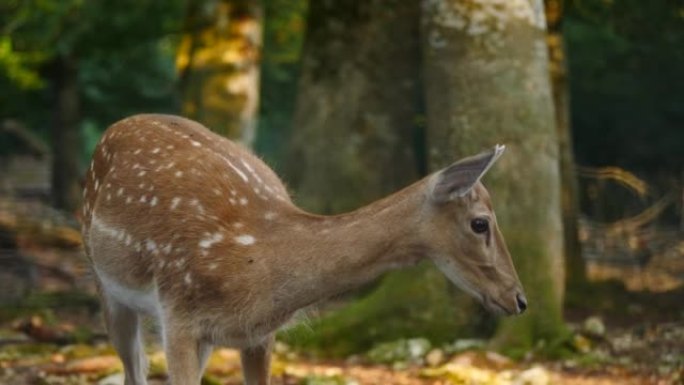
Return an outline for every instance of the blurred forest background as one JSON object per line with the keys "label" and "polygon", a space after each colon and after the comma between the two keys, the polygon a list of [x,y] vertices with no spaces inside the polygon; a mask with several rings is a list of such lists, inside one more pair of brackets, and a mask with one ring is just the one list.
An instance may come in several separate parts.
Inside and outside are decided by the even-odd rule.
{"label": "blurred forest background", "polygon": [[[355,362],[426,367],[415,383],[457,382],[462,374],[447,365],[470,353],[468,364],[484,360],[491,379],[510,365],[507,357],[486,355],[495,350],[526,364],[551,359],[558,361],[548,383],[562,383],[556,375],[606,376],[618,383],[676,383],[683,379],[684,357],[684,78],[684,4],[677,0],[364,0],[1,0],[0,9],[0,330],[0,383],[19,383],[15,376],[67,375],[71,359],[103,355],[98,305],[82,254],[78,221],[82,182],[91,152],[103,131],[116,120],[141,112],[173,113],[195,119],[217,132],[250,147],[270,164],[289,186],[298,205],[316,213],[331,214],[354,209],[390,193],[462,157],[503,142],[509,150],[484,181],[492,193],[501,228],[528,293],[530,308],[525,316],[502,320],[494,319],[428,265],[386,275],[380,281],[310,312],[309,320],[282,332],[279,356],[285,362],[299,362],[303,357],[352,358],[333,371],[279,366],[282,383],[343,384],[351,376],[361,383],[391,383],[397,379],[362,379],[369,373],[348,374]],[[114,361],[104,360],[103,371],[86,372],[86,382],[110,372]],[[65,353],[64,346],[91,346],[87,353]],[[220,383],[233,383],[221,376],[232,373],[224,368],[213,373]],[[44,354],[25,346],[50,345]]]}

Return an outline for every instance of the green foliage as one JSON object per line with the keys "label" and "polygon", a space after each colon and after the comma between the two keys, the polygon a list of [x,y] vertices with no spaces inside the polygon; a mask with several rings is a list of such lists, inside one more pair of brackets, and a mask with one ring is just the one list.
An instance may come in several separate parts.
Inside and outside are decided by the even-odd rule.
{"label": "green foliage", "polygon": [[82,128],[88,138],[83,153],[84,160],[90,152],[99,133],[116,119],[138,112],[170,112],[176,110],[177,100],[175,85],[174,50],[177,33],[180,29],[183,1],[144,0],[104,1],[60,0],[8,1],[0,6],[0,25],[4,25],[0,46],[0,116],[17,119],[46,138],[53,117],[55,82],[52,65],[57,57],[71,57],[77,61],[82,118]]}
{"label": "green foliage", "polygon": [[22,89],[32,89],[41,87],[43,82],[38,73],[32,68],[37,63],[42,61],[40,53],[36,54],[25,54],[15,51],[13,47],[12,41],[7,35],[0,38],[0,69],[2,69],[5,77]]}
{"label": "green foliage", "polygon": [[564,32],[567,42],[569,62],[573,129],[578,163],[592,165],[618,165],[629,169],[650,172],[677,172],[684,164],[684,153],[680,150],[684,140],[684,92],[684,77],[680,76],[684,64],[684,14],[681,3],[676,1],[658,1],[646,2],[635,0],[608,1],[598,0],[570,2]]}
{"label": "green foliage", "polygon": [[256,147],[257,152],[264,154],[269,159],[271,164],[282,164],[285,146],[283,145],[288,140],[295,103],[295,97],[300,56],[302,49],[304,36],[307,1],[303,0],[264,0],[264,48],[261,66],[262,75],[261,80],[261,93],[259,126]]}

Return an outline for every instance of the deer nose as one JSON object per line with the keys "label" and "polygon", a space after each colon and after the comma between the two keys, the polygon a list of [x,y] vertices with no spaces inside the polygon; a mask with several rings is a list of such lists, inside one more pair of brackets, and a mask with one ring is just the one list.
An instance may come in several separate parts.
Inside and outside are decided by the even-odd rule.
{"label": "deer nose", "polygon": [[522,314],[527,308],[527,300],[524,294],[520,293],[519,292],[516,296],[516,300],[518,309],[518,314]]}

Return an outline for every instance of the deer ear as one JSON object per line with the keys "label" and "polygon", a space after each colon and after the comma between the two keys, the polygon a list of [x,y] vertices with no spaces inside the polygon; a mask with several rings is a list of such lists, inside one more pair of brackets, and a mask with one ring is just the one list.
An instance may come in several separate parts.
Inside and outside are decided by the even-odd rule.
{"label": "deer ear", "polygon": [[486,151],[474,156],[464,158],[441,170],[434,175],[432,183],[431,196],[434,201],[438,203],[444,203],[458,197],[462,197],[466,195],[501,155],[505,149],[505,145],[496,145],[492,150]]}

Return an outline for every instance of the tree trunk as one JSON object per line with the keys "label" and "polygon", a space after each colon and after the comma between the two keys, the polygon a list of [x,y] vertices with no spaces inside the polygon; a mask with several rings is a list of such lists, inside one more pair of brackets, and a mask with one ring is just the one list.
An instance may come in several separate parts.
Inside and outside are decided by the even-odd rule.
{"label": "tree trunk", "polygon": [[[288,172],[299,203],[310,210],[322,213],[334,213],[354,209],[408,185],[424,172],[423,159],[423,133],[416,123],[421,112],[419,28],[420,3],[411,1],[355,1],[333,0],[311,2],[293,134],[293,148]],[[324,348],[328,354],[344,355],[369,349],[373,343],[405,337],[425,337],[442,342],[452,339],[462,321],[457,308],[452,304],[446,279],[432,267],[422,266],[415,269],[389,274],[367,295],[342,309],[323,316],[312,324],[313,332],[307,339],[294,341],[310,348]]]}
{"label": "tree trunk", "polygon": [[419,4],[399,0],[385,1],[352,1],[311,1],[293,129],[292,149],[288,170],[291,184],[296,188],[298,201],[305,207],[316,212],[330,213],[348,210],[369,202],[413,181],[417,176],[417,166],[413,142],[418,103],[418,16]]}
{"label": "tree trunk", "polygon": [[567,61],[565,53],[565,45],[562,34],[563,0],[545,0],[546,18],[548,26],[547,43],[549,54],[550,73],[555,110],[556,126],[558,135],[561,184],[561,201],[564,236],[564,247],[566,278],[566,289],[572,292],[574,288],[580,290],[585,287],[587,282],[585,261],[582,256],[579,238],[578,218],[579,214],[579,204],[577,192],[577,177],[574,159],[571,128],[569,94],[567,74]]}
{"label": "tree trunk", "polygon": [[52,191],[53,203],[55,207],[69,212],[75,212],[80,200],[80,184],[79,180],[81,174],[79,164],[81,152],[80,115],[80,99],[78,85],[78,73],[76,58],[69,56],[58,56],[52,66],[52,77],[55,94],[55,106],[53,126],[51,132],[52,138]]}
{"label": "tree trunk", "polygon": [[185,31],[178,50],[177,63],[183,114],[204,124],[211,129],[223,135],[240,141],[249,147],[253,144],[256,134],[256,125],[259,97],[259,58],[262,41],[262,13],[259,3],[249,0],[216,0],[206,7],[195,1],[189,2],[186,14]]}
{"label": "tree trunk", "polygon": [[429,159],[431,165],[440,166],[461,156],[474,154],[499,142],[508,146],[505,154],[484,180],[492,194],[499,224],[526,290],[530,306],[525,316],[505,319],[500,323],[495,340],[505,347],[526,348],[539,339],[553,340],[564,332],[562,317],[563,272],[558,139],[554,124],[553,100],[549,80],[543,8],[541,0],[520,0],[501,2],[490,2],[479,0],[427,0],[423,31]]}

